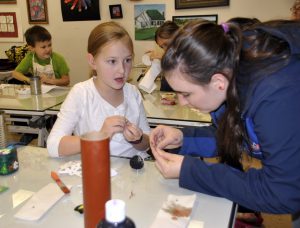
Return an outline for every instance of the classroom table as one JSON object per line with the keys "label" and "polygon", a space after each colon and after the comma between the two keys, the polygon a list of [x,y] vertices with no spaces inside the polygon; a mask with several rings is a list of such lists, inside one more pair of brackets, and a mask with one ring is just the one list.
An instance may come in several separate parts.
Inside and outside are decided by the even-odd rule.
{"label": "classroom table", "polygon": [[[165,92],[155,91],[152,94],[142,93],[143,97],[143,102],[148,122],[151,127],[154,127],[160,124],[174,126],[174,127],[195,126],[206,126],[211,123],[211,119],[209,114],[204,114],[194,109],[191,109],[187,107],[181,106],[177,103],[176,105],[163,105],[161,102],[161,95]],[[58,105],[53,107],[46,110],[45,113],[48,115],[56,115],[59,111],[62,105]]]}
{"label": "classroom table", "polygon": [[[196,194],[196,200],[191,215],[191,220],[202,221],[205,228],[210,228],[233,227],[236,210],[236,204],[226,199],[198,193],[178,187],[178,179],[164,179],[155,166],[154,161],[146,161],[142,170],[137,171],[130,168],[128,159],[116,157],[111,157],[111,167],[117,172],[117,176],[111,177],[112,193],[112,198],[117,198],[125,201],[127,214],[135,223],[137,228],[147,228],[151,225],[163,203],[166,201],[169,194],[182,195],[189,195]],[[20,219],[16,219],[14,216],[26,202],[24,199],[24,192],[28,191],[35,192],[53,181],[50,176],[51,170],[58,171],[59,167],[69,161],[75,161],[80,159],[80,155],[76,155],[65,158],[49,158],[45,148],[27,146],[18,148],[19,170],[12,174],[5,176],[1,176],[1,184],[10,187],[7,191],[0,193],[0,227],[11,227],[15,228],[38,227],[48,228],[57,227],[70,227],[75,228],[84,226],[84,216],[73,210],[77,205],[82,204],[82,184],[81,177],[64,174],[60,175],[63,182],[68,185],[72,185],[71,193],[64,196],[37,221],[25,221]]]}
{"label": "classroom table", "polygon": [[[29,85],[0,84],[0,110],[3,110],[8,116],[6,119],[7,122],[23,122],[28,123],[29,119],[37,119],[45,115],[45,110],[50,108],[63,102],[65,98],[69,91],[69,87],[56,87],[48,92],[39,95],[23,94],[19,94],[20,89],[29,90]],[[10,132],[31,133],[38,134],[38,146],[45,146],[45,141],[48,133],[45,126],[37,128],[30,127],[26,125],[24,126],[9,124],[8,128]],[[45,88],[52,88],[49,86],[45,86]],[[10,115],[14,115],[13,117]]]}
{"label": "classroom table", "polygon": [[[162,96],[165,92],[160,91],[160,77],[157,77],[155,81],[157,87],[153,92],[149,94],[142,90],[140,91],[143,97],[143,102],[149,124],[154,127],[160,124],[166,125],[170,125],[175,127],[194,126],[208,126],[211,122],[211,118],[209,114],[204,114],[194,109],[187,107],[179,105],[178,100],[177,100],[175,105],[166,105],[162,104],[161,100]],[[147,71],[149,68],[143,65],[139,65],[132,68],[129,78],[129,82],[134,85],[138,87],[139,81]]]}
{"label": "classroom table", "polygon": [[211,118],[209,114],[204,114],[194,109],[184,106],[180,106],[177,100],[175,105],[165,105],[161,103],[161,98],[164,93],[165,92],[155,91],[150,94],[143,93],[143,102],[149,124],[151,126],[155,126],[160,124],[174,126],[174,127],[195,126],[208,126],[211,122]]}
{"label": "classroom table", "polygon": [[22,114],[43,115],[44,111],[50,108],[63,102],[65,98],[69,91],[69,87],[55,87],[47,93],[43,93],[39,95],[23,94],[18,93],[19,89],[23,88],[24,90],[28,88],[29,90],[29,85],[2,84],[0,86],[0,109],[4,111],[9,114]]}

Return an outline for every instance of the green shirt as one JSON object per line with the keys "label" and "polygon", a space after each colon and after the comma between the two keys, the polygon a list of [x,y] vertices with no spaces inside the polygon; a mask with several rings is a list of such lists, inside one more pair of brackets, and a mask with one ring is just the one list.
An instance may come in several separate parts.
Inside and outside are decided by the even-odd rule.
{"label": "green shirt", "polygon": [[[52,52],[51,56],[53,68],[55,74],[55,78],[59,79],[63,75],[68,75],[69,71],[69,68],[64,58],[64,57],[57,53],[53,52]],[[33,66],[32,62],[33,58],[33,52],[28,52],[24,58],[16,68],[15,70],[25,75],[34,75],[33,70]],[[45,60],[39,59],[35,54],[34,59],[34,61],[41,65],[46,65],[50,64],[50,58]]]}

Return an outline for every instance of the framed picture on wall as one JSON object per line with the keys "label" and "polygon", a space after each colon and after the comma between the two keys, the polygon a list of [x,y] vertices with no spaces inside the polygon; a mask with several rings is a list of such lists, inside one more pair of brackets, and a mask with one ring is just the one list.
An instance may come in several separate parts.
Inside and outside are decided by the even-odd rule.
{"label": "framed picture on wall", "polygon": [[114,19],[123,18],[122,9],[121,4],[116,4],[118,5],[109,5],[110,15],[111,19]]}
{"label": "framed picture on wall", "polygon": [[16,4],[17,2],[17,0],[0,0],[0,4]]}
{"label": "framed picture on wall", "polygon": [[100,14],[100,7],[99,9],[100,0],[92,0],[94,1],[88,0],[90,1],[86,0],[85,1],[81,0],[60,0],[61,4],[61,9],[63,20],[64,21],[82,21],[99,20],[101,19]]}
{"label": "framed picture on wall", "polygon": [[8,8],[4,9],[0,9],[0,22],[1,26],[0,33],[0,42],[23,42],[23,36],[22,25],[20,15],[20,13],[18,9],[13,8],[11,9]]}
{"label": "framed picture on wall", "polygon": [[27,5],[28,17],[29,24],[48,24],[48,17],[47,4],[47,0],[25,0],[27,1]]}
{"label": "framed picture on wall", "polygon": [[224,6],[228,6],[229,4],[229,0],[175,0],[175,9],[181,9],[196,8],[209,7]]}
{"label": "framed picture on wall", "polygon": [[174,16],[172,17],[172,21],[176,23],[176,24],[180,26],[184,24],[188,21],[200,19],[205,20],[211,21],[217,24],[218,22],[218,15],[216,14],[212,14],[214,15],[195,15],[179,16]]}

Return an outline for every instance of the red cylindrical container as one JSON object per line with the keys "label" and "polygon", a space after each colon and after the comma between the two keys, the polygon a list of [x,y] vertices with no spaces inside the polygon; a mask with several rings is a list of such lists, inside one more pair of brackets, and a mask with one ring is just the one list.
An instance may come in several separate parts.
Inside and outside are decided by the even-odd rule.
{"label": "red cylindrical container", "polygon": [[83,190],[84,220],[85,228],[95,228],[101,219],[105,218],[105,203],[111,199],[110,165],[109,138],[105,135],[98,132],[90,132],[81,136],[81,150],[82,170]]}

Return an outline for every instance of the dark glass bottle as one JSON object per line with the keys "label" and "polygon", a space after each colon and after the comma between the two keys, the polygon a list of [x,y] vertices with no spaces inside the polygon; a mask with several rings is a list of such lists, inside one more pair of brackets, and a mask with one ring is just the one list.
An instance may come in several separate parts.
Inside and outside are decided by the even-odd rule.
{"label": "dark glass bottle", "polygon": [[105,219],[101,220],[97,227],[98,228],[135,228],[135,224],[134,223],[130,218],[126,217],[125,206],[125,202],[121,200],[116,199],[112,199],[112,200],[107,201],[105,205]]}

